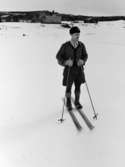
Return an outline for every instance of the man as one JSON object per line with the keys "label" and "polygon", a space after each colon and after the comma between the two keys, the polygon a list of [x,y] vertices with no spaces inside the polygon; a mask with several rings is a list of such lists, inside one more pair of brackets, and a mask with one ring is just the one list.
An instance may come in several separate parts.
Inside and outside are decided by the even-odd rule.
{"label": "man", "polygon": [[80,99],[80,95],[81,89],[80,91],[81,84],[85,82],[84,69],[83,67],[87,61],[88,55],[86,51],[85,45],[80,41],[79,40],[80,34],[80,30],[76,25],[69,30],[69,32],[71,36],[71,40],[62,44],[62,45],[56,56],[57,59],[59,64],[63,66],[64,66],[63,77],[63,86],[66,86],[66,90],[65,94],[66,100],[66,106],[68,110],[72,110],[71,96],[72,86],[74,82],[75,88],[75,92],[74,90],[75,96],[75,100],[74,102],[75,106],[77,109],[81,109],[82,107],[79,100]]}

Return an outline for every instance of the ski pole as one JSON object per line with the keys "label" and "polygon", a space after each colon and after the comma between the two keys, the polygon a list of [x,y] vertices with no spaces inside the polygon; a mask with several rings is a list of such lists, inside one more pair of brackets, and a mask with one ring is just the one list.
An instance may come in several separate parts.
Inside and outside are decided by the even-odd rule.
{"label": "ski pole", "polygon": [[[85,83],[86,87],[89,97],[91,104],[94,114],[93,119],[97,119],[98,113],[95,112],[94,104],[93,103],[92,98],[90,94],[90,93],[86,79],[86,76],[85,79]],[[84,75],[85,75],[83,71],[83,67],[81,67],[81,69]]]}
{"label": "ski pole", "polygon": [[93,103],[90,93],[86,79],[85,78],[85,83],[86,87],[89,97],[91,104],[94,114],[93,119],[97,119],[98,113],[95,112],[94,104]]}
{"label": "ski pole", "polygon": [[62,123],[64,121],[63,114],[64,116],[65,104],[65,97],[61,100],[63,100],[63,105],[61,117],[61,118],[57,120],[60,121]]}
{"label": "ski pole", "polygon": [[[66,91],[65,93],[65,97],[63,99],[63,106],[61,118],[57,121],[60,121],[62,123],[64,120],[63,116],[64,118],[65,105],[66,95]],[[70,67],[69,67],[67,76],[66,85],[66,89],[67,91],[69,77],[70,71]]]}

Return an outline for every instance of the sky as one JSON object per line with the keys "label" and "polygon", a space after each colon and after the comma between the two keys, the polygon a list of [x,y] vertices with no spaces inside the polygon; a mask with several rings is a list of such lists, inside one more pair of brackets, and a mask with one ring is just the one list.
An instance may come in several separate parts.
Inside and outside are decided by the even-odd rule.
{"label": "sky", "polygon": [[125,1],[123,0],[76,0],[78,1],[74,0],[0,0],[0,11],[7,11],[9,10],[14,11],[16,10],[20,11],[29,10],[54,10],[58,12],[68,13],[72,14],[76,14],[99,15],[125,15]]}

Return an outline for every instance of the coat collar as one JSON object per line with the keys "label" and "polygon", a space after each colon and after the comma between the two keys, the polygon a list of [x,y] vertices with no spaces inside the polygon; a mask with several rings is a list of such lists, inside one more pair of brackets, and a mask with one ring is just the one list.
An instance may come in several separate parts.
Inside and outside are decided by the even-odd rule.
{"label": "coat collar", "polygon": [[75,47],[72,41],[69,41],[70,45],[74,48],[77,48],[80,44],[79,40],[75,45]]}

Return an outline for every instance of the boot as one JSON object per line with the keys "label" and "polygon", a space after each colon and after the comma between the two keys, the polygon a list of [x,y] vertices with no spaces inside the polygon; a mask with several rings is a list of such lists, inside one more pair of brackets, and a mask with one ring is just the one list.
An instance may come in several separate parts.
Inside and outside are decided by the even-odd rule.
{"label": "boot", "polygon": [[75,101],[74,102],[76,109],[82,109],[82,106],[79,101],[80,96],[80,92],[75,92]]}
{"label": "boot", "polygon": [[68,93],[66,95],[66,106],[68,111],[70,111],[74,108],[72,108],[71,98],[71,94],[69,93]]}

